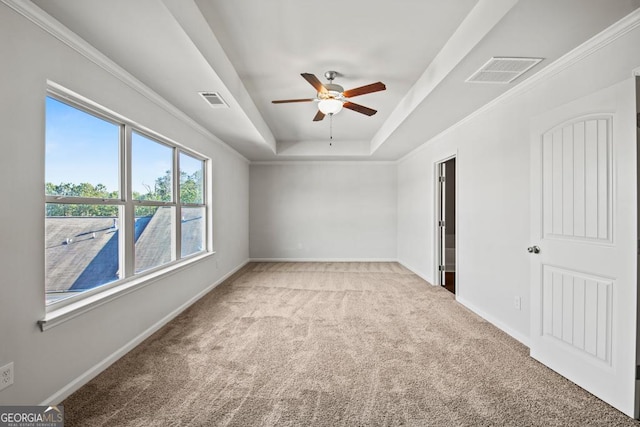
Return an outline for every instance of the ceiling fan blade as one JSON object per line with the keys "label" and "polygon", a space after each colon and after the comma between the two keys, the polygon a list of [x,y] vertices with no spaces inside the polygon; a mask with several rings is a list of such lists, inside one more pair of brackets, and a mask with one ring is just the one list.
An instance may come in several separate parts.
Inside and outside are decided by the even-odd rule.
{"label": "ceiling fan blade", "polygon": [[371,116],[377,113],[377,110],[372,109],[361,105],[350,102],[344,102],[343,107],[360,113],[369,116]]}
{"label": "ceiling fan blade", "polygon": [[327,92],[327,90],[321,82],[314,74],[308,73],[301,73],[301,76],[306,80],[315,88],[317,92],[323,92],[321,93]]}
{"label": "ceiling fan blade", "polygon": [[377,82],[371,84],[359,87],[345,91],[343,95],[348,98],[379,91],[385,90],[386,86],[381,82]]}
{"label": "ceiling fan blade", "polygon": [[296,99],[278,100],[274,100],[271,102],[275,104],[286,103],[307,102],[310,102],[315,100],[315,98],[310,98],[312,99]]}
{"label": "ceiling fan blade", "polygon": [[314,121],[320,121],[324,119],[325,115],[322,111],[318,110],[318,111],[313,120]]}

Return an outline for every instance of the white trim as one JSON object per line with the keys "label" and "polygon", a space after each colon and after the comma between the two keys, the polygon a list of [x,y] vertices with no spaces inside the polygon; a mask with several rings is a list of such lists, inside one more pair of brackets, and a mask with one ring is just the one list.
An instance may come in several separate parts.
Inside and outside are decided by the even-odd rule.
{"label": "white trim", "polygon": [[80,294],[81,298],[76,301],[71,301],[66,304],[64,300],[59,301],[61,305],[53,305],[47,306],[47,312],[42,320],[36,321],[42,332],[52,328],[103,305],[104,304],[145,287],[149,285],[174,274],[193,264],[201,261],[215,255],[215,252],[209,252],[183,260],[169,266],[150,273],[141,277],[136,277],[132,280],[128,280],[123,283],[107,288],[95,288],[93,294]]}
{"label": "white trim", "polygon": [[370,263],[379,262],[398,262],[398,260],[394,258],[250,258],[250,262],[372,262]]}
{"label": "white trim", "polygon": [[[89,369],[39,404],[45,406],[59,403],[86,384],[158,330],[176,317],[186,309],[241,269],[251,262],[361,262],[397,262],[430,284],[432,283],[423,275],[399,260],[391,259],[369,260],[359,259],[355,260],[345,259],[330,259],[326,260],[314,259],[251,258],[243,262],[212,284],[177,308],[113,353]],[[516,331],[457,296],[456,301],[528,347],[529,338]]]}
{"label": "white trim", "polygon": [[61,102],[96,116],[115,125],[123,125],[131,127],[136,132],[148,138],[155,139],[163,145],[171,147],[175,146],[190,155],[203,160],[209,159],[209,157],[185,145],[150,128],[84,96],[53,80],[47,79],[47,95]]}
{"label": "white trim", "polygon": [[458,295],[456,295],[456,301],[482,318],[520,342],[525,346],[530,347],[530,338],[527,336],[515,330],[508,325],[482,310],[477,307]]}
{"label": "white trim", "polygon": [[[47,305],[45,318],[37,322],[43,332],[48,329],[113,299],[131,292],[133,287],[144,287],[156,280],[174,273],[182,266],[205,258],[213,253],[198,252],[189,256],[180,257],[181,228],[172,220],[172,247],[174,251],[172,261],[150,269],[139,275],[135,275],[133,269],[134,262],[133,257],[134,250],[133,229],[135,209],[142,206],[171,207],[175,210],[175,218],[180,218],[181,207],[203,207],[207,209],[209,204],[206,198],[199,204],[183,204],[177,196],[179,181],[174,175],[179,171],[178,162],[179,156],[184,154],[204,163],[210,161],[208,157],[186,148],[155,132],[150,132],[145,128],[138,128],[137,124],[120,115],[102,107],[96,103],[69,90],[54,82],[47,81],[49,97],[87,115],[93,115],[107,121],[120,129],[120,152],[118,159],[120,174],[119,199],[103,199],[84,197],[45,196],[45,202],[53,204],[79,204],[86,203],[109,206],[121,206],[120,212],[117,216],[118,220],[124,219],[120,226],[125,232],[120,234],[118,246],[125,249],[119,254],[119,265],[125,267],[120,269],[119,280],[82,292],[67,293],[65,297]],[[131,149],[133,132],[170,150],[173,164],[172,173],[172,202],[155,201],[132,200],[131,187]],[[208,175],[203,175],[205,185],[210,180]]]}
{"label": "white trim", "polygon": [[[434,285],[441,286],[442,275],[439,270],[441,263],[441,246],[439,224],[438,224],[441,208],[441,184],[439,180],[439,166],[444,163],[450,160],[456,160],[456,175],[458,168],[458,150],[456,149],[449,152],[450,154],[446,155],[433,163],[433,177],[435,185],[434,192],[434,203],[433,205],[435,209],[433,217],[434,218],[433,225],[434,238],[433,257]],[[458,227],[458,184],[459,180],[455,178],[455,190],[454,188],[455,198],[454,203],[456,206],[454,219],[456,228]],[[456,266],[458,263],[458,233],[456,230],[455,239],[455,256]],[[457,286],[459,279],[456,275],[455,281],[456,291],[458,291]]]}
{"label": "white trim", "polygon": [[[245,161],[252,164],[276,164],[280,162],[259,161],[252,162],[163,98],[52,17],[31,2],[27,2],[16,0],[0,0],[2,2],[34,23],[44,30],[117,78],[162,108],[194,129]],[[500,102],[532,88],[543,80],[560,72],[604,47],[640,25],[640,8],[628,15],[566,54],[538,72],[428,140],[398,159],[389,163],[401,163],[421,151],[429,142],[439,138],[454,130]],[[640,74],[640,68],[633,71],[636,75]],[[294,163],[298,161],[279,161],[285,163]]]}
{"label": "white trim", "polygon": [[397,260],[398,263],[405,268],[411,271],[411,272],[419,277],[431,286],[438,286],[434,284],[432,279],[428,278],[426,274],[422,273],[417,269],[404,262]]}
{"label": "white trim", "polygon": [[[428,146],[430,141],[434,141],[450,133],[481,114],[491,109],[501,102],[521,94],[526,91],[531,89],[545,80],[561,72],[620,38],[640,25],[640,8],[639,8],[602,31],[547,66],[538,72],[502,94],[423,143],[400,158],[396,162],[401,163],[419,153]],[[640,72],[640,67],[633,71],[637,76]]]}
{"label": "white trim", "polygon": [[[463,298],[456,294],[456,301],[482,318],[520,342],[529,348],[529,337],[515,330],[508,325],[473,305]],[[398,263],[412,272],[432,286],[438,286],[430,282],[432,281],[409,265],[399,260]]]}
{"label": "white trim", "polygon": [[110,59],[54,18],[30,1],[8,0],[0,0],[2,2],[66,45],[74,50],[152,102],[199,133],[215,142],[222,148],[249,163],[248,159],[198,123]]}
{"label": "white trim", "polygon": [[399,264],[432,286],[436,286],[432,282],[426,275],[420,272],[415,268],[403,262],[396,258],[319,258],[250,258],[249,262],[394,262]]}
{"label": "white trim", "polygon": [[106,369],[115,362],[169,322],[202,297],[222,283],[231,276],[247,265],[249,261],[246,260],[216,281],[174,310],[110,355],[92,367],[42,402],[40,406],[47,406],[53,404],[57,404],[76,391]]}
{"label": "white trim", "polygon": [[371,154],[375,153],[403,123],[408,117],[416,112],[416,108],[444,81],[451,76],[452,72],[460,65],[463,60],[495,27],[516,4],[518,0],[479,0],[468,13],[417,80],[400,101],[373,137],[371,141]]}
{"label": "white trim", "polygon": [[250,161],[250,165],[351,165],[374,164],[388,165],[391,164],[397,164],[397,160],[363,160],[359,161],[355,160],[325,160],[327,161],[319,160],[293,160],[289,161],[285,160],[266,161],[262,160],[260,161]]}

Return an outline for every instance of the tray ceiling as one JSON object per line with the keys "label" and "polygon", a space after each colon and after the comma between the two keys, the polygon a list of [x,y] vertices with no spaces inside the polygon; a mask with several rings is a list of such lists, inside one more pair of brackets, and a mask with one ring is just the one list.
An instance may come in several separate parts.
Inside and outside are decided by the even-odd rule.
{"label": "tray ceiling", "polygon": [[[35,0],[34,3],[216,136],[252,161],[337,159],[362,160],[396,160],[529,77],[640,6],[640,0],[415,0],[388,1],[376,0],[329,0],[319,3],[285,0],[246,0],[233,2],[225,0],[82,0]],[[370,117],[344,109],[329,121],[312,122],[318,106],[314,103],[272,104],[272,99],[313,98],[316,91],[299,75],[305,71],[321,78],[328,69],[340,72],[335,82],[347,89],[382,80],[388,90],[360,96],[354,101],[379,111]],[[465,81],[492,57],[523,57],[544,58],[541,62],[509,84],[484,84]],[[201,92],[216,93],[230,108],[213,108],[202,100]],[[329,146],[330,124],[334,140]]]}

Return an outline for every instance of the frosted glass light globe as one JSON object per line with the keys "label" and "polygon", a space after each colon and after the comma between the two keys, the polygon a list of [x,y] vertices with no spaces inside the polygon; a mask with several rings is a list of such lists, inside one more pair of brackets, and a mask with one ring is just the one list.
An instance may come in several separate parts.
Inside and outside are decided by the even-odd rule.
{"label": "frosted glass light globe", "polygon": [[319,102],[318,107],[321,112],[326,115],[329,114],[335,114],[342,110],[343,102],[339,100],[331,98],[327,98],[329,99],[324,99]]}

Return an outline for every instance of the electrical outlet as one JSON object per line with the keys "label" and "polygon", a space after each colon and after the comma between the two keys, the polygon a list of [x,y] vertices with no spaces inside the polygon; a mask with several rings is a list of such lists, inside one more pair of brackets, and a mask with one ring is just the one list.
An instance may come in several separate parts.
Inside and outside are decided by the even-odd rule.
{"label": "electrical outlet", "polygon": [[517,310],[521,310],[521,297],[517,296],[515,297],[514,298],[514,308]]}
{"label": "electrical outlet", "polygon": [[0,368],[0,390],[1,390],[13,384],[14,380],[14,366],[13,362],[11,362],[1,367]]}

